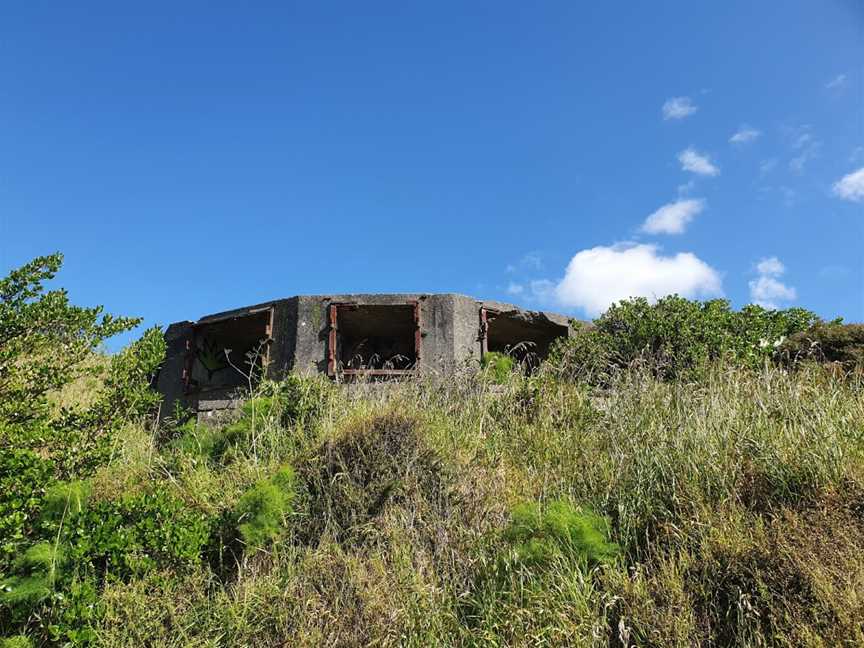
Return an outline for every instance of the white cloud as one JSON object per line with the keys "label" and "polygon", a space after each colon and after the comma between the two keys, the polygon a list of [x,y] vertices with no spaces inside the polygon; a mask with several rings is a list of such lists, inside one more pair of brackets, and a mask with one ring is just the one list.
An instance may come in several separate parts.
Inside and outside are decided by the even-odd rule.
{"label": "white cloud", "polygon": [[543,259],[541,253],[536,251],[532,251],[527,253],[515,263],[508,264],[506,267],[506,272],[511,273],[519,271],[523,271],[542,270],[543,266]]}
{"label": "white cloud", "polygon": [[834,195],[842,199],[854,202],[864,202],[864,166],[857,170],[846,175],[834,184],[832,188]]}
{"label": "white cloud", "polygon": [[729,142],[735,144],[743,144],[751,142],[761,136],[761,131],[745,125],[742,125],[737,132],[730,137]]}
{"label": "white cloud", "polygon": [[839,74],[825,84],[825,88],[831,90],[836,90],[844,88],[847,85],[848,79],[846,74]]}
{"label": "white cloud", "polygon": [[565,306],[582,308],[591,316],[599,315],[613,303],[627,298],[640,296],[652,300],[674,293],[690,298],[722,295],[722,281],[718,272],[691,253],[680,253],[664,257],[655,245],[626,243],[607,247],[600,246],[578,252],[571,260],[562,279],[555,288],[556,299]]}
{"label": "white cloud", "polygon": [[696,112],[698,108],[689,97],[675,97],[667,99],[662,106],[662,111],[664,120],[677,119],[682,119],[687,117]]}
{"label": "white cloud", "polygon": [[823,142],[814,136],[809,125],[804,124],[796,127],[784,129],[786,138],[792,151],[798,154],[789,160],[789,169],[795,173],[799,174],[803,173],[805,165],[811,160],[817,158]]}
{"label": "white cloud", "polygon": [[776,256],[761,259],[756,267],[758,278],[749,282],[750,297],[753,302],[766,308],[773,309],[780,309],[780,303],[791,301],[797,298],[796,289],[783,283],[778,279],[787,271],[784,265]]}
{"label": "white cloud", "polygon": [[779,302],[794,300],[797,296],[796,290],[789,286],[772,277],[761,276],[754,280],[749,282],[751,300],[755,303],[769,309],[775,310],[781,308]]}
{"label": "white cloud", "polygon": [[713,164],[708,156],[700,153],[691,148],[689,148],[679,153],[678,158],[683,170],[701,175],[714,176],[718,175],[720,172],[719,168]]}
{"label": "white cloud", "polygon": [[757,271],[760,275],[779,276],[785,272],[785,265],[775,256],[762,259],[756,266]]}
{"label": "white cloud", "polygon": [[687,199],[669,203],[664,205],[648,216],[640,230],[650,234],[678,234],[683,233],[686,227],[693,218],[705,209],[705,201],[701,199]]}
{"label": "white cloud", "polygon": [[511,295],[521,295],[524,291],[524,286],[520,284],[514,282],[510,282],[506,288],[506,292]]}

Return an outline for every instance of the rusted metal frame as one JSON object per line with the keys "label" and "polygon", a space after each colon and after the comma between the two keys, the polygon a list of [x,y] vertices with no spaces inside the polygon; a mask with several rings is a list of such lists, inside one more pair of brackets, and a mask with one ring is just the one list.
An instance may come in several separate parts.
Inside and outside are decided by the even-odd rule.
{"label": "rusted metal frame", "polygon": [[406,376],[415,374],[415,369],[343,369],[340,373],[347,376]]}
{"label": "rusted metal frame", "polygon": [[338,328],[338,304],[333,303],[329,305],[328,309],[329,319],[328,346],[328,375],[335,378],[337,371],[337,364],[336,351]]}
{"label": "rusted metal frame", "polygon": [[[367,369],[338,369],[336,351],[338,332],[338,307],[359,308],[365,305],[352,302],[333,303],[329,305],[328,362],[328,376],[335,377],[337,373],[349,376],[367,375],[371,376],[408,375],[415,373],[421,357],[421,344],[422,338],[420,300],[408,300],[407,304],[413,306],[413,315],[415,326],[415,362],[413,368],[404,370],[386,369],[377,370]],[[405,304],[368,304],[365,306],[399,306]]]}
{"label": "rusted metal frame", "polygon": [[270,306],[251,310],[241,314],[230,315],[193,323],[186,341],[186,349],[181,378],[183,385],[183,393],[188,394],[194,391],[191,384],[192,369],[194,362],[194,354],[197,338],[197,330],[203,327],[220,324],[230,320],[240,319],[257,315],[268,310],[268,318],[265,330],[266,339],[264,352],[262,356],[262,367],[269,367],[270,351],[274,321],[274,307]]}

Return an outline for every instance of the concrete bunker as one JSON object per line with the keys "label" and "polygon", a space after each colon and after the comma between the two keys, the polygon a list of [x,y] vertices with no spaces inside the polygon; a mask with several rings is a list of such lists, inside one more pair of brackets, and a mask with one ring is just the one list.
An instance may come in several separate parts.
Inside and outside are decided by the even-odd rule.
{"label": "concrete bunker", "polygon": [[164,398],[160,412],[170,417],[178,405],[200,414],[232,407],[257,378],[283,379],[288,373],[329,375],[336,382],[350,382],[366,376],[375,381],[426,374],[445,375],[480,366],[484,352],[495,351],[512,354],[529,371],[546,356],[554,339],[570,335],[568,318],[559,314],[523,309],[513,305],[455,294],[362,294],[300,295],[202,317],[198,321],[173,322],[165,332],[167,354],[156,383]]}
{"label": "concrete bunker", "polygon": [[345,376],[366,375],[373,376],[402,375],[415,373],[420,352],[421,337],[419,301],[411,301],[401,304],[374,304],[334,303],[329,306],[328,374]]}

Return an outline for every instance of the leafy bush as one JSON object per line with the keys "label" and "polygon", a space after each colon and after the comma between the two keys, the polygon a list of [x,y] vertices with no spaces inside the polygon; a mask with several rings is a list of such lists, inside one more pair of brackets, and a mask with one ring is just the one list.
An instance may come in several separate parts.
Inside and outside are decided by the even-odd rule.
{"label": "leafy bush", "polygon": [[514,368],[514,363],[513,359],[510,355],[498,352],[488,352],[483,355],[481,362],[481,367],[495,384],[505,384],[511,376]]}
{"label": "leafy bush", "polygon": [[24,544],[31,530],[41,503],[44,490],[51,481],[53,472],[53,464],[30,450],[5,447],[0,447],[0,578],[8,565],[11,558]]}
{"label": "leafy bush", "polygon": [[235,516],[238,524],[237,531],[248,549],[253,550],[260,549],[276,538],[284,526],[284,520],[291,510],[291,505],[295,495],[295,483],[293,470],[284,467],[268,479],[258,482],[241,497],[235,509]]}
{"label": "leafy bush", "polygon": [[61,254],[38,258],[0,280],[0,390],[0,563],[0,578],[9,567],[10,557],[27,543],[43,493],[55,481],[87,476],[109,459],[115,430],[131,418],[148,412],[158,400],[148,384],[164,355],[164,342],[158,329],[149,329],[143,337],[110,361],[103,385],[90,407],[57,410],[48,397],[78,379],[100,371],[100,363],[89,362],[104,339],[135,327],[141,320],[103,315],[101,307],[85,308],[70,305],[65,290],[44,291],[44,282],[53,278],[61,266]]}
{"label": "leafy bush", "polygon": [[820,321],[816,315],[804,309],[769,310],[756,305],[749,305],[735,312],[727,300],[695,301],[672,295],[651,304],[644,298],[625,300],[613,305],[590,326],[580,328],[573,337],[560,340],[551,354],[550,365],[566,376],[601,383],[606,381],[611,374],[636,362],[645,362],[658,377],[671,379],[687,371],[703,367],[711,360],[725,360],[740,366],[755,368],[776,355],[779,346],[787,337],[810,327]]}
{"label": "leafy bush", "polygon": [[85,361],[104,339],[132,328],[141,320],[103,315],[101,307],[83,308],[70,305],[65,290],[44,291],[43,282],[54,278],[62,262],[62,254],[37,258],[0,280],[0,375],[5,376],[0,386],[0,420],[23,431],[32,424],[37,424],[49,415],[48,393],[64,386],[86,371]]}
{"label": "leafy bush", "polygon": [[151,492],[123,496],[119,499],[93,502],[79,515],[58,531],[69,546],[69,557],[78,565],[88,565],[98,574],[124,579],[135,576],[155,568],[184,568],[198,563],[210,532],[210,524],[207,516],[190,508],[165,490],[157,488]]}
{"label": "leafy bush", "polygon": [[523,503],[513,510],[511,523],[504,536],[514,545],[519,560],[526,564],[543,565],[561,555],[574,558],[588,566],[612,562],[619,554],[619,546],[609,541],[609,529],[607,520],[589,510],[577,507],[563,500],[555,500],[542,507],[539,503]]}

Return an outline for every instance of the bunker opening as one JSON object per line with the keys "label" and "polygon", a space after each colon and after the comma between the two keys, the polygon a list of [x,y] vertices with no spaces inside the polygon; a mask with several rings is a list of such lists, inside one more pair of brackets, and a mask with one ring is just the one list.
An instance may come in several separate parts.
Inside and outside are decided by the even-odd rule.
{"label": "bunker opening", "polygon": [[557,339],[568,335],[567,327],[545,320],[527,318],[521,313],[506,313],[484,308],[481,311],[481,341],[483,354],[490,352],[497,352],[511,356],[525,371],[530,372],[537,368],[542,360],[547,357],[552,343]]}
{"label": "bunker opening", "polygon": [[187,392],[231,391],[257,384],[266,368],[269,357],[269,349],[272,326],[272,308],[259,311],[196,324],[193,328],[189,343],[184,377]]}
{"label": "bunker opening", "polygon": [[419,303],[414,303],[380,305],[332,304],[330,308],[330,332],[328,348],[328,372],[331,376],[340,375],[396,376],[414,373],[420,356]]}

